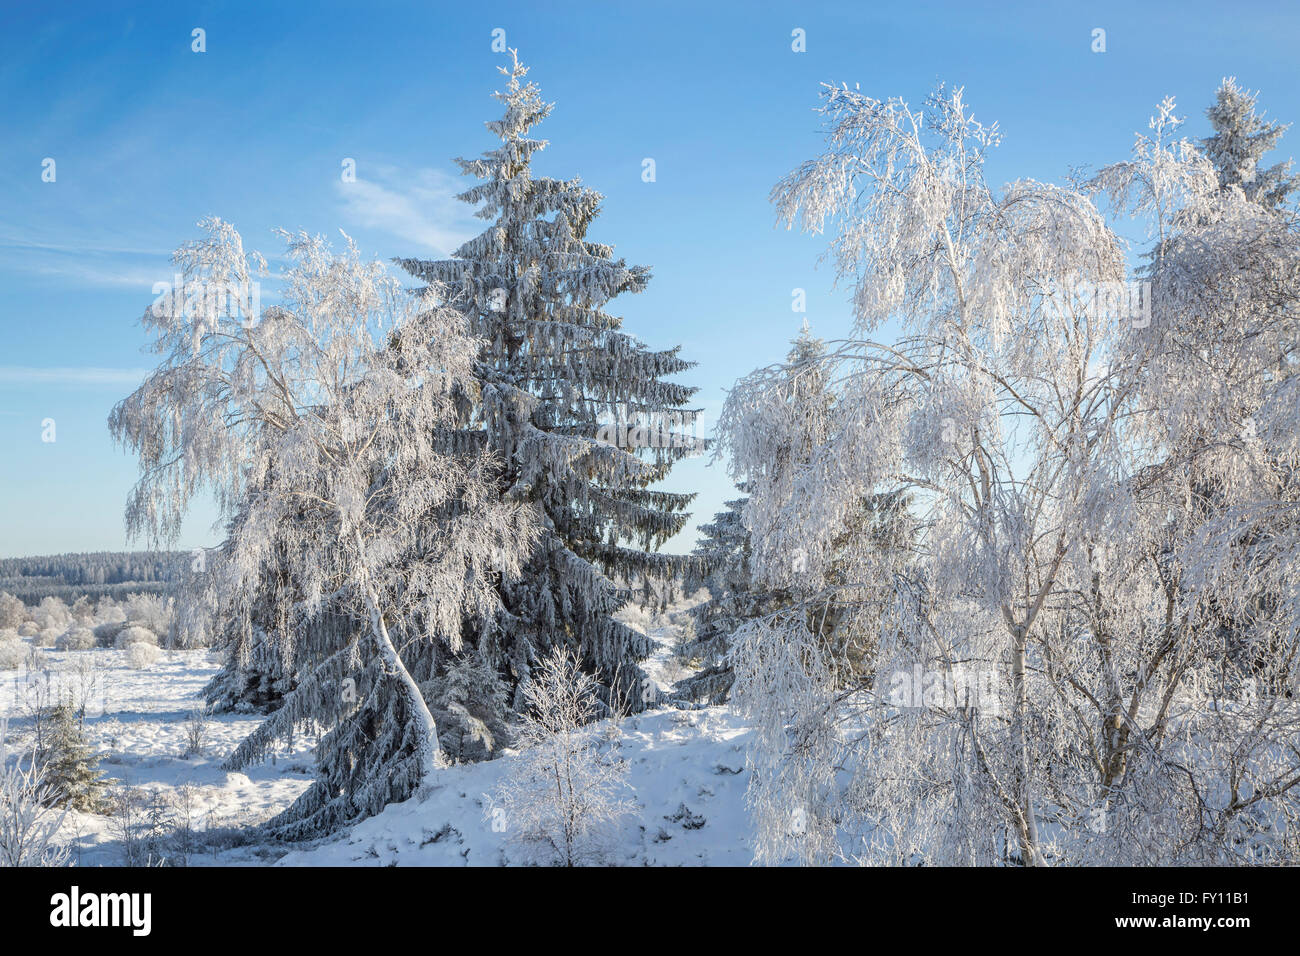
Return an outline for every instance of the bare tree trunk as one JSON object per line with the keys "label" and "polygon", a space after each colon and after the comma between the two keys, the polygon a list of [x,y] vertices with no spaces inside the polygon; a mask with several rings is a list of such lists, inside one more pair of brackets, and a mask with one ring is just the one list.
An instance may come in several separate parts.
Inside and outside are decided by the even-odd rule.
{"label": "bare tree trunk", "polygon": [[1014,698],[1013,731],[1018,750],[1016,799],[1020,802],[1023,822],[1019,828],[1023,860],[1026,866],[1044,866],[1045,862],[1042,857],[1031,783],[1027,723],[1026,654],[1027,634],[1024,628],[1016,628],[1013,632],[1013,690]]}

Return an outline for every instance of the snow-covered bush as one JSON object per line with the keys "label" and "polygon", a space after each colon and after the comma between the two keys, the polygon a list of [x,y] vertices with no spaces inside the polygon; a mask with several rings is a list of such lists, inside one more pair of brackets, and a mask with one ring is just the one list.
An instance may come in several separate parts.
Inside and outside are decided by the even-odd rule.
{"label": "snow-covered bush", "polygon": [[61,866],[67,862],[69,851],[57,836],[67,812],[55,809],[56,795],[47,781],[44,770],[30,755],[26,760],[20,755],[11,758],[8,748],[6,723],[0,720],[0,867]]}
{"label": "snow-covered bush", "polygon": [[53,646],[60,651],[81,651],[93,649],[97,646],[96,636],[92,629],[79,624],[75,624],[58,637]]}
{"label": "snow-covered bush", "polygon": [[[110,819],[109,831],[121,850],[121,865],[128,867],[155,867],[168,865],[187,852],[184,845],[187,840],[192,851],[193,832],[178,833],[177,822],[185,826],[184,809],[180,807],[179,822],[173,816],[173,802],[161,788],[140,788],[116,785],[109,793],[104,808]],[[187,799],[192,800],[193,793],[187,790]]]}
{"label": "snow-covered bush", "polygon": [[31,649],[28,644],[14,637],[9,639],[0,639],[0,670],[15,670],[23,667],[28,658]]}
{"label": "snow-covered bush", "polygon": [[655,609],[635,601],[628,601],[614,616],[616,620],[644,635],[650,631],[654,623]]}
{"label": "snow-covered bush", "polygon": [[33,613],[34,619],[41,625],[42,629],[55,627],[60,634],[72,621],[72,615],[67,605],[59,598],[51,596],[43,599]]}
{"label": "snow-covered bush", "polygon": [[126,620],[137,626],[148,628],[160,639],[168,634],[172,618],[172,611],[170,601],[158,595],[139,593],[133,593],[128,595],[123,605]]}
{"label": "snow-covered bush", "polygon": [[107,704],[103,667],[99,655],[89,654],[82,654],[76,656],[68,665],[60,669],[60,688],[66,698],[79,718],[84,718],[88,710],[97,704],[106,708]]}
{"label": "snow-covered bush", "polygon": [[117,647],[117,637],[128,625],[124,616],[119,620],[107,621],[96,625],[93,629],[96,639],[97,645],[101,647]]}
{"label": "snow-covered bush", "polygon": [[181,649],[207,648],[213,646],[215,635],[210,616],[198,614],[183,600],[177,602],[178,606],[172,615],[168,631],[165,636],[166,647]]}
{"label": "snow-covered bush", "polygon": [[88,627],[93,626],[94,612],[94,606],[88,596],[83,595],[75,600],[70,609],[70,612],[75,622]]}
{"label": "snow-covered bush", "polygon": [[24,621],[19,625],[18,632],[21,637],[35,637],[40,633],[41,629],[40,625],[33,620],[29,619]]}
{"label": "snow-covered bush", "polygon": [[118,650],[127,649],[136,644],[144,644],[157,647],[158,642],[158,635],[151,629],[135,625],[128,625],[120,630],[116,635],[114,645]]}
{"label": "snow-covered bush", "polygon": [[47,648],[56,647],[63,633],[59,627],[47,627],[42,629],[39,633],[32,637],[32,645],[36,647]]}
{"label": "snow-covered bush", "polygon": [[123,624],[128,620],[125,610],[108,598],[103,598],[96,606],[94,618],[97,625]]}
{"label": "snow-covered bush", "polygon": [[159,648],[155,645],[141,641],[129,644],[126,648],[127,661],[135,669],[146,669],[152,666],[157,660],[160,654]]}
{"label": "snow-covered bush", "polygon": [[17,628],[27,619],[28,613],[25,604],[13,595],[7,592],[0,592],[0,629]]}
{"label": "snow-covered bush", "polygon": [[484,809],[489,814],[501,813],[508,837],[528,862],[569,866],[604,863],[619,820],[635,810],[627,791],[625,763],[592,722],[599,708],[598,686],[566,648],[560,647],[545,658],[525,690],[528,708],[520,742],[524,749],[498,787],[494,806]]}
{"label": "snow-covered bush", "polygon": [[191,710],[184,723],[183,728],[186,747],[183,756],[187,759],[192,756],[203,756],[208,745],[211,725],[211,709],[207,705]]}

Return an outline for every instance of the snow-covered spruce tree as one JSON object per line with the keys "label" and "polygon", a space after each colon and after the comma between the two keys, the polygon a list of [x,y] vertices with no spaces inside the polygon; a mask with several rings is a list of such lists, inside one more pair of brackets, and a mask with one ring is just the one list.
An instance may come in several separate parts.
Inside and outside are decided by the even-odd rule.
{"label": "snow-covered spruce tree", "polygon": [[[1104,174],[1113,199],[1147,219],[1164,267],[1150,294],[1125,287],[1122,247],[1083,189],[1020,181],[995,192],[983,178],[983,159],[998,135],[969,116],[959,92],[935,94],[922,116],[901,102],[830,89],[827,151],[791,174],[773,193],[783,217],[815,231],[836,222],[832,251],[841,274],[854,282],[855,336],[827,359],[835,403],[828,426],[819,410],[792,413],[781,367],[744,379],[729,396],[719,430],[752,497],[746,509],[756,576],[793,594],[797,606],[744,626],[736,636],[734,701],[756,722],[751,804],[757,813],[760,857],[954,863],[1266,861],[1294,856],[1300,762],[1288,745],[1298,731],[1295,710],[1262,689],[1254,701],[1217,699],[1211,687],[1223,645],[1204,625],[1206,596],[1225,606],[1259,593],[1294,594],[1294,560],[1281,560],[1291,536],[1275,539],[1272,561],[1245,561],[1210,527],[1170,540],[1169,517],[1181,508],[1180,486],[1165,479],[1179,429],[1211,426],[1196,481],[1218,471],[1237,524],[1291,512],[1286,470],[1239,454],[1242,403],[1254,408],[1278,459],[1294,462],[1293,427],[1280,422],[1294,345],[1285,346],[1295,300],[1294,242],[1279,218],[1219,188],[1213,169],[1189,142],[1170,142],[1172,104],[1166,102],[1130,161]],[[805,613],[829,598],[879,636],[868,669],[854,668]],[[902,534],[854,533],[862,503],[877,494],[908,496],[918,527]],[[1297,619],[1286,602],[1273,620],[1272,664],[1295,686]],[[804,443],[813,453],[790,472],[773,466],[781,449]],[[1204,356],[1247,344],[1242,360],[1208,374]],[[897,341],[876,340],[886,320],[899,323]],[[795,575],[788,555],[805,548],[806,572]],[[1182,256],[1182,278],[1168,268]]]}
{"label": "snow-covered spruce tree", "polygon": [[1216,103],[1205,111],[1215,133],[1202,141],[1202,149],[1215,168],[1222,188],[1239,187],[1247,199],[1269,209],[1277,209],[1285,205],[1300,182],[1300,177],[1290,173],[1292,163],[1288,160],[1265,167],[1261,165],[1263,157],[1277,146],[1287,127],[1280,123],[1266,121],[1256,110],[1257,95],[1239,88],[1234,77],[1224,79],[1216,94]]}
{"label": "snow-covered spruce tree", "polygon": [[400,260],[402,267],[454,301],[485,345],[473,367],[478,399],[466,407],[463,438],[473,447],[487,446],[504,465],[497,485],[502,501],[534,504],[543,514],[541,536],[518,582],[501,582],[502,614],[499,628],[473,638],[515,688],[515,706],[535,662],[557,645],[571,649],[612,696],[641,702],[639,662],[650,652],[650,639],[613,618],[630,595],[613,582],[675,574],[681,561],[653,552],[684,525],[691,495],[652,490],[677,460],[691,453],[695,411],[685,406],[695,389],[663,380],[692,365],[678,357],[678,350],[652,351],[621,330],[621,321],[605,308],[620,293],[642,291],[650,271],[613,257],[612,247],[586,239],[602,197],[577,181],[534,176],[530,160],[546,143],[527,134],[551,112],[512,50],[505,90],[495,95],[506,106],[502,118],[485,124],[502,142],[479,159],[457,160],[464,173],[483,180],[459,196],[492,225],[444,261]]}
{"label": "snow-covered spruce tree", "polygon": [[[286,669],[283,656],[277,649],[283,643],[274,641],[259,624],[247,629],[230,627],[216,638],[214,646],[222,655],[222,665],[203,690],[203,697],[215,712],[271,713],[283,704],[285,695],[294,689],[294,674]],[[312,634],[320,633],[319,628],[312,628]]]}
{"label": "snow-covered spruce tree", "polygon": [[44,740],[35,757],[53,801],[57,805],[88,812],[97,812],[102,808],[105,785],[93,751],[84,734],[82,724],[71,702],[65,699],[60,701],[51,711]]}
{"label": "snow-covered spruce tree", "polygon": [[[495,620],[498,608],[494,580],[516,574],[534,536],[527,506],[502,503],[495,494],[495,464],[488,451],[453,453],[447,436],[456,419],[454,392],[474,390],[469,366],[478,350],[458,311],[408,296],[379,263],[362,262],[353,243],[336,256],[321,239],[286,235],[290,262],[280,303],[255,315],[229,304],[231,292],[243,295],[265,274],[260,257],[246,255],[237,231],[219,220],[206,220],[206,238],[183,245],[174,257],[185,283],[156,302],[143,318],[162,363],[109,417],[112,433],[140,455],[141,475],[127,506],[127,531],[160,540],[173,536],[192,496],[210,487],[230,531],[224,547],[209,554],[203,577],[209,612],[252,630],[270,605],[285,624],[266,633],[292,659],[297,648],[310,652],[292,664],[297,682],[280,709],[235,750],[230,766],[257,760],[279,740],[305,724],[326,731],[317,749],[319,778],[269,829],[290,837],[325,831],[418,792],[443,761],[435,722],[420,686],[432,658],[460,650],[465,617]],[[333,645],[319,636],[321,620],[344,623]],[[286,586],[267,593],[266,572],[284,576]]]}
{"label": "snow-covered spruce tree", "polygon": [[423,687],[431,709],[438,720],[443,747],[449,759],[460,762],[485,759],[493,755],[507,735],[507,725],[511,717],[508,689],[493,666],[477,653],[466,653],[456,657],[434,678]]}
{"label": "snow-covered spruce tree", "polygon": [[[748,497],[726,502],[727,510],[716,515],[713,523],[700,527],[704,537],[694,551],[697,561],[688,574],[687,591],[706,586],[711,598],[691,610],[695,639],[683,649],[701,664],[701,670],[679,682],[676,688],[690,698],[718,704],[726,700],[735,677],[729,659],[731,635],[745,622],[789,604],[785,590],[755,585],[751,568],[749,532],[744,524],[744,510]],[[831,399],[821,362],[826,352],[825,342],[813,336],[806,322],[798,337],[792,343],[785,370],[787,398],[791,408],[829,411]],[[781,448],[777,458],[788,467],[805,458],[810,445],[805,441],[798,447]],[[800,564],[799,553],[791,554],[792,564]],[[738,490],[748,491],[743,481]]]}
{"label": "snow-covered spruce tree", "polygon": [[[256,594],[249,601],[247,619],[217,615],[207,601],[206,574],[200,570],[185,576],[179,588],[178,618],[184,628],[221,652],[223,665],[204,688],[203,697],[214,710],[269,713],[279,708],[296,685],[298,667],[310,668],[349,642],[353,626],[347,616],[324,610],[297,639],[285,639],[282,634],[295,624],[289,611],[302,597],[294,591],[294,583],[282,567],[286,560],[280,555],[268,561]],[[235,527],[247,519],[247,506],[231,522]],[[232,535],[228,534],[224,552],[228,557]]]}
{"label": "snow-covered spruce tree", "polygon": [[699,670],[677,682],[675,692],[691,700],[720,703],[727,699],[734,676],[727,658],[730,636],[742,622],[753,615],[753,605],[757,595],[751,588],[748,554],[748,534],[742,523],[742,511],[747,499],[741,498],[725,502],[727,510],[717,513],[711,523],[701,526],[702,539],[693,550],[698,563],[689,572],[684,586],[687,593],[706,587],[710,598],[690,610],[693,636],[682,649],[682,655]]}

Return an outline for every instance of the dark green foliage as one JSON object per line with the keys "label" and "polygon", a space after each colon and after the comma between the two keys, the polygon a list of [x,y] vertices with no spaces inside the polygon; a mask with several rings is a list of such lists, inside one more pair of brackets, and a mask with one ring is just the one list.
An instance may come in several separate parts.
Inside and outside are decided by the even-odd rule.
{"label": "dark green foliage", "polygon": [[613,618],[631,595],[613,581],[672,576],[682,562],[653,552],[684,526],[690,495],[652,490],[676,462],[696,449],[691,432],[697,411],[686,406],[695,389],[664,380],[694,364],[679,358],[677,348],[654,352],[620,329],[622,320],[605,309],[618,294],[642,292],[651,276],[648,269],[614,258],[612,247],[586,238],[603,197],[578,181],[535,176],[530,159],[547,144],[527,135],[551,111],[516,59],[504,72],[510,83],[497,97],[506,105],[503,117],[486,125],[502,142],[479,159],[457,160],[465,173],[482,181],[459,196],[492,225],[443,261],[398,260],[443,300],[461,310],[485,347],[476,374],[480,394],[467,399],[463,440],[472,447],[488,446],[505,466],[499,482],[503,498],[539,508],[543,535],[521,580],[500,587],[506,610],[494,631],[466,635],[515,689],[514,704],[535,663],[557,645],[571,649],[604,686],[604,695],[641,701],[641,662],[651,650],[651,640]]}
{"label": "dark green foliage", "polygon": [[82,811],[95,812],[102,808],[104,783],[97,765],[98,761],[84,735],[82,724],[71,704],[65,699],[51,709],[42,734],[42,744],[37,753],[37,759],[44,769],[46,780],[59,805]]}

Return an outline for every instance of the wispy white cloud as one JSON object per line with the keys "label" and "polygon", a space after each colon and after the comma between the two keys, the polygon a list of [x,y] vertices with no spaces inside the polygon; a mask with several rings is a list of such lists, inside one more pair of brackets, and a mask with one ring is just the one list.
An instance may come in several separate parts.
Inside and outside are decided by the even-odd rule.
{"label": "wispy white cloud", "polygon": [[171,254],[166,249],[124,245],[75,237],[56,240],[45,237],[5,224],[0,224],[0,248],[24,251],[40,251],[74,255],[108,255],[166,257]]}
{"label": "wispy white cloud", "polygon": [[142,294],[149,293],[156,282],[169,282],[173,279],[172,271],[156,268],[125,267],[115,268],[107,266],[101,267],[75,262],[36,264],[22,271],[74,280],[86,285],[102,287],[129,287],[141,290]]}
{"label": "wispy white cloud", "polygon": [[130,386],[139,384],[149,374],[147,370],[97,367],[56,367],[0,366],[0,384],[39,385],[44,384],[82,386]]}
{"label": "wispy white cloud", "polygon": [[0,223],[0,270],[29,276],[50,276],[78,284],[99,287],[134,287],[149,291],[155,282],[170,280],[169,254],[160,250],[104,242],[73,235],[57,239]]}
{"label": "wispy white cloud", "polygon": [[470,207],[454,198],[469,185],[464,181],[435,169],[424,169],[408,172],[385,166],[376,170],[372,179],[358,177],[354,183],[336,182],[335,187],[348,221],[364,228],[380,230],[421,247],[410,251],[447,255],[478,232]]}

